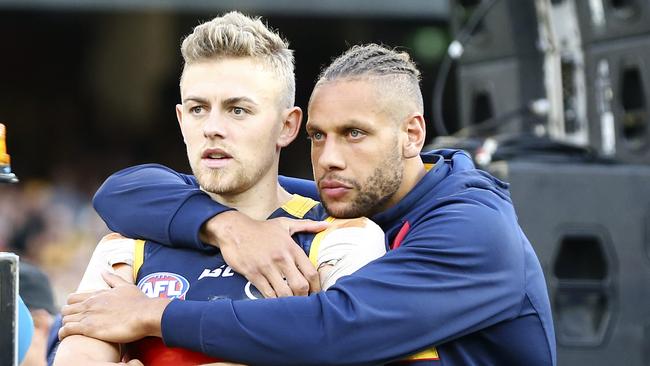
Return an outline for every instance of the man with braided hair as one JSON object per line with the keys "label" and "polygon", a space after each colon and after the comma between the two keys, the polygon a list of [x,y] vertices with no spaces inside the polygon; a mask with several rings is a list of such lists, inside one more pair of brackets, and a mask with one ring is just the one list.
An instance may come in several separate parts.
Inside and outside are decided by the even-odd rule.
{"label": "man with braided hair", "polygon": [[[411,359],[421,365],[552,365],[556,364],[554,330],[542,269],[532,247],[518,225],[506,184],[475,168],[466,153],[450,149],[420,153],[425,137],[422,97],[419,88],[419,72],[406,54],[373,44],[351,48],[324,70],[313,91],[309,105],[308,134],[312,142],[311,161],[321,201],[333,217],[367,216],[384,228],[390,252],[350,275],[342,278],[330,289],[304,297],[269,299],[250,302],[226,300],[207,302],[177,301],[154,303],[126,284],[94,297],[74,295],[64,311],[69,321],[62,335],[79,333],[107,339],[119,339],[125,331],[162,337],[167,344],[186,347],[240,362],[258,365],[369,365],[390,363],[416,351],[422,351]],[[197,189],[180,180],[159,190],[153,172],[145,167],[110,177],[95,198],[96,209],[118,229],[127,232],[138,226],[154,237],[162,232],[198,246],[197,226],[217,237],[238,213],[203,216],[189,227],[183,217],[208,204],[204,196],[181,199],[177,193]],[[237,230],[241,238],[263,240],[270,236],[267,231],[245,222]],[[143,320],[123,318],[116,324],[110,320],[124,306],[148,313]],[[168,213],[165,221],[143,223],[145,213],[139,206]],[[144,217],[136,223],[120,219],[118,213],[127,208]],[[128,297],[130,306],[113,301],[117,294]],[[101,332],[87,325],[101,324]]]}

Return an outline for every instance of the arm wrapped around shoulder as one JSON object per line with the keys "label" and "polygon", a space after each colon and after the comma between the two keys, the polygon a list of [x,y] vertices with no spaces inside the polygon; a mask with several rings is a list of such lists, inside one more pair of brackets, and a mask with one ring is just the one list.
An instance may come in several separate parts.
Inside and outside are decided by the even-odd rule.
{"label": "arm wrapped around shoulder", "polygon": [[318,234],[315,240],[319,240],[317,259],[317,266],[320,276],[322,289],[326,289],[334,284],[339,278],[351,274],[371,261],[380,257],[386,253],[386,245],[383,231],[378,225],[368,218],[362,217],[353,219],[335,219],[328,229]]}

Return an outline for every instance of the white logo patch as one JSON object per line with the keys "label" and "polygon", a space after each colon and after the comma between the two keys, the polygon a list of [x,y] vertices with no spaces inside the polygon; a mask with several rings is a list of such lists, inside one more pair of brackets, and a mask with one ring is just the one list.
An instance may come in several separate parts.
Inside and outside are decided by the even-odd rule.
{"label": "white logo patch", "polygon": [[204,269],[200,276],[198,277],[198,281],[199,280],[206,277],[211,277],[215,278],[220,277],[230,277],[234,275],[234,271],[233,273],[231,266],[223,265],[215,269]]}

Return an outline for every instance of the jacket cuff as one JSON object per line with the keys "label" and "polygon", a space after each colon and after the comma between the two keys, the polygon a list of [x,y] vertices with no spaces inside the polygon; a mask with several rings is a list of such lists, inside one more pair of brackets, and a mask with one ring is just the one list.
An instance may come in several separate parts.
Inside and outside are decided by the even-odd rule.
{"label": "jacket cuff", "polygon": [[202,225],[208,220],[218,214],[233,209],[212,200],[207,194],[201,192],[188,197],[186,200],[178,209],[171,220],[169,227],[169,236],[171,243],[176,247],[183,247],[202,250],[213,247],[200,241],[199,234]]}
{"label": "jacket cuff", "polygon": [[202,338],[202,330],[201,325],[202,315],[207,306],[211,302],[203,301],[196,301],[174,300],[164,310],[161,322],[162,339],[166,346],[171,347],[181,347],[204,353],[201,340]]}

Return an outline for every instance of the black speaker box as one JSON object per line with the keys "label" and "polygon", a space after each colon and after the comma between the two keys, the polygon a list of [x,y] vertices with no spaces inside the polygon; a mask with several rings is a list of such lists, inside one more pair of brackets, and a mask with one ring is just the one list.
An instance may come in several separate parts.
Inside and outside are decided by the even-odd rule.
{"label": "black speaker box", "polygon": [[[510,116],[526,108],[530,101],[544,97],[543,58],[538,48],[535,5],[534,1],[502,0],[496,2],[483,17],[476,30],[464,45],[464,52],[456,67],[459,120],[459,127],[469,127],[490,119],[499,120],[506,115]],[[452,1],[451,22],[452,32],[457,38],[460,31],[485,0],[475,1]],[[521,116],[507,118],[498,123],[497,133],[529,131],[532,124],[526,124]]]}
{"label": "black speaker box", "polygon": [[[532,25],[536,24],[536,13],[534,1],[508,0],[499,0],[487,12],[464,46],[464,53],[460,60],[460,64],[466,64],[522,55],[537,53],[537,27]],[[452,34],[456,37],[472,15],[486,0],[463,1],[459,0],[452,2],[451,13],[451,26]]]}
{"label": "black speaker box", "polygon": [[583,164],[510,161],[493,163],[490,168],[494,174],[510,182],[512,197],[521,226],[533,245],[545,272],[554,318],[559,365],[623,365],[630,366],[650,364],[650,166],[620,165],[593,165]]}
{"label": "black speaker box", "polygon": [[539,70],[543,67],[541,58],[524,58],[510,57],[501,59],[459,66],[457,70],[457,86],[460,127],[473,126],[489,119],[497,119],[521,111],[520,115],[516,115],[503,120],[496,129],[497,133],[507,133],[529,132],[534,124],[532,120],[526,117],[525,111],[533,100],[544,98],[543,75]]}
{"label": "black speaker box", "polygon": [[574,0],[581,31],[582,43],[586,45],[597,42],[638,35],[650,32],[650,1],[646,0]]}
{"label": "black speaker box", "polygon": [[588,99],[589,136],[590,144],[603,155],[625,162],[650,164],[650,35],[599,43],[585,50]]}

